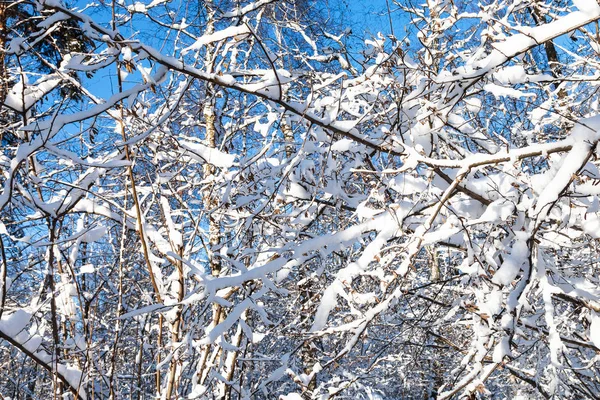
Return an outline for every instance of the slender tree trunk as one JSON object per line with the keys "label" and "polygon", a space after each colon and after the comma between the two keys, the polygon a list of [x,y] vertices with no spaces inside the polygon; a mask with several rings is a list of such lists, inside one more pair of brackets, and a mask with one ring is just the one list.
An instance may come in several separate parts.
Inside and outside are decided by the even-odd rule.
{"label": "slender tree trunk", "polygon": [[[234,377],[237,360],[242,342],[243,337],[243,333],[242,328],[239,322],[237,329],[233,339],[233,345],[237,347],[239,350],[232,351],[228,354],[225,363],[224,371],[225,373],[225,378],[227,382],[231,382]],[[231,385],[227,383],[223,382],[222,387],[220,391],[223,395],[224,400],[231,400]],[[241,320],[245,320],[247,316],[247,310],[245,310],[240,318]]]}
{"label": "slender tree trunk", "polygon": [[[167,399],[171,399],[174,391],[176,392],[177,380],[177,371],[179,363],[176,355],[174,353],[170,363],[168,379],[166,397]],[[181,245],[177,251],[180,259],[177,261],[176,266],[178,273],[178,302],[184,301],[185,293],[185,284],[182,259],[183,259],[183,248]],[[183,322],[182,317],[183,307],[179,304],[175,320],[171,325],[171,341],[173,347],[180,341]],[[175,347],[170,351],[175,352]]]}
{"label": "slender tree trunk", "polygon": [[[214,255],[214,249],[221,243],[221,229],[219,219],[215,211],[218,204],[217,198],[214,194],[214,184],[208,184],[203,194],[204,205],[209,221],[209,237],[207,249],[210,269],[212,275],[216,277],[220,275],[222,266],[219,257]],[[207,83],[204,104],[202,110],[205,127],[205,133],[204,144],[208,147],[213,148],[217,148],[217,135],[214,88],[213,84]],[[212,345],[205,345],[201,353],[199,365],[197,371],[197,378],[199,383],[203,384],[208,375],[213,362],[209,359]],[[212,73],[214,66],[214,45],[208,45],[206,50],[205,63],[205,68],[207,72]],[[223,318],[224,311],[221,306],[217,304],[213,304],[212,311],[212,321],[210,327],[216,326]],[[214,12],[209,1],[205,3],[208,12],[207,26],[205,34],[210,34],[214,32]],[[204,180],[208,181],[214,176],[216,169],[214,165],[207,163],[203,166]],[[213,350],[213,356],[215,351],[220,352],[218,348]],[[212,356],[212,360],[216,358]]]}
{"label": "slender tree trunk", "polygon": [[[58,320],[59,318],[56,303],[56,297],[57,295],[54,278],[54,269],[55,247],[54,243],[56,239],[56,220],[49,220],[48,222],[50,247],[48,245],[47,256],[50,297],[51,319],[51,324],[53,341],[54,359],[52,363],[53,370],[58,370],[58,365],[60,361],[60,341]],[[53,395],[55,399],[61,398],[63,393],[63,383],[54,374],[53,379]]]}
{"label": "slender tree trunk", "polygon": [[[4,104],[5,99],[8,91],[8,83],[7,78],[8,76],[6,68],[6,56],[4,51],[0,51],[0,104]],[[4,1],[0,1],[0,48],[4,49],[6,48],[7,32],[7,10],[8,2]],[[1,141],[1,135],[0,138]]]}
{"label": "slender tree trunk", "polygon": [[[557,51],[555,46],[553,40],[548,40],[544,42],[544,49],[547,57],[548,65],[551,73],[555,78],[559,78],[561,74],[561,66]],[[546,18],[540,14],[539,10],[535,7],[528,8],[537,27],[546,23]],[[558,93],[558,97],[560,100],[564,99],[567,95],[566,91],[562,87]],[[558,86],[558,83],[553,86]]]}
{"label": "slender tree trunk", "polygon": [[[213,193],[214,189],[214,185],[209,185],[204,196],[205,206],[209,213],[209,259],[211,272],[213,276],[218,276],[221,271],[221,263],[219,257],[215,257],[213,253],[213,249],[220,244],[221,238],[221,232],[218,219],[214,211],[217,205],[217,200]],[[213,87],[207,87],[207,95],[206,102],[203,108],[203,114],[206,126],[205,145],[211,148],[216,148],[217,144],[217,131],[215,123],[216,117],[213,102]],[[216,170],[214,165],[207,163],[204,166],[204,179],[206,180],[213,176]]]}
{"label": "slender tree trunk", "polygon": [[281,121],[280,128],[283,134],[285,144],[285,148],[286,158],[289,160],[294,153],[294,137],[293,130],[291,126],[291,123],[287,117],[283,116]]}

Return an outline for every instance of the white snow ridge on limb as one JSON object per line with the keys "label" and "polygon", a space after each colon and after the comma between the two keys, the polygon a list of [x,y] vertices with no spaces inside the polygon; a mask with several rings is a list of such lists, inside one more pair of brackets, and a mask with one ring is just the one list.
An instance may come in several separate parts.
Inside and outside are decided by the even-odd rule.
{"label": "white snow ridge on limb", "polygon": [[48,354],[42,344],[43,338],[36,334],[31,334],[25,330],[32,318],[32,314],[22,309],[20,309],[9,314],[4,313],[0,321],[0,339],[4,340],[14,346],[36,363],[48,371],[55,372],[60,380],[66,384],[72,394],[76,395],[83,400],[87,399],[86,393],[82,388],[85,378],[82,371],[72,366],[57,362],[52,355]]}
{"label": "white snow ridge on limb", "polygon": [[183,148],[187,149],[188,153],[193,159],[213,165],[214,165],[220,168],[229,168],[233,166],[236,156],[222,152],[214,148],[209,147],[204,144],[181,140],[179,142]]}
{"label": "white snow ridge on limb", "polygon": [[222,30],[204,35],[197,39],[194,44],[182,50],[183,55],[184,54],[191,51],[198,50],[204,46],[208,44],[231,38],[237,39],[241,39],[247,36],[250,32],[248,25],[244,24],[236,26],[231,26]]}

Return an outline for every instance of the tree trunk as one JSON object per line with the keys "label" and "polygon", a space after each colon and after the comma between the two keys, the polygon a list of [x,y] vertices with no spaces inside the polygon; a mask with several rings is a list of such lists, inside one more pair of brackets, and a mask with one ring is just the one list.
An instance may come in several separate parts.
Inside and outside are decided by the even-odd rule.
{"label": "tree trunk", "polygon": [[[5,52],[0,51],[0,104],[4,104],[8,89],[7,74],[5,57]],[[8,3],[0,0],[0,48],[4,49],[6,48],[7,32],[7,9]]]}

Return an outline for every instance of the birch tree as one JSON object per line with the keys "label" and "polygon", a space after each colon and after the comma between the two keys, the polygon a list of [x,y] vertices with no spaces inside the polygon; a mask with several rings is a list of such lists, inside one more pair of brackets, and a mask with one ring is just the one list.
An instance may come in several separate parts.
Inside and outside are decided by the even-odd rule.
{"label": "birch tree", "polygon": [[[600,325],[597,255],[598,223],[598,117],[597,70],[599,5],[593,0],[566,2],[518,1],[476,5],[468,2],[390,2],[390,16],[407,22],[396,36],[361,37],[330,17],[327,7],[312,1],[116,2],[74,6],[47,0],[3,5],[31,10],[10,20],[13,28],[2,30],[2,113],[14,117],[1,119],[0,269],[0,394],[5,398],[129,398],[320,399],[337,397],[374,398],[597,398]],[[78,45],[56,35],[65,30],[77,31]],[[39,50],[48,44],[54,56]]]}

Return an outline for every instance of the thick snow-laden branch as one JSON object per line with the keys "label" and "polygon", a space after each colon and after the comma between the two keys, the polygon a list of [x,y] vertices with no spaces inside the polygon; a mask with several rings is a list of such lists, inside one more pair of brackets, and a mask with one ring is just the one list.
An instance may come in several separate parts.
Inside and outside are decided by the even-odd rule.
{"label": "thick snow-laden branch", "polygon": [[[288,270],[312,258],[312,253],[317,252],[322,256],[341,250],[355,241],[366,232],[375,231],[380,231],[386,227],[394,232],[399,232],[400,227],[397,222],[402,220],[401,216],[412,206],[408,204],[390,205],[390,210],[383,213],[365,222],[350,227],[342,231],[307,240],[298,245],[291,244],[283,251],[292,251],[291,255],[279,257],[262,265],[252,266],[248,271],[237,274],[211,279],[203,276],[203,284],[211,294],[221,289],[236,286],[240,286],[245,282],[263,278],[280,270]],[[350,270],[354,268],[361,268],[354,263],[353,266],[349,266]],[[387,232],[384,236],[391,237],[392,233]],[[361,260],[363,267],[368,260]],[[374,251],[373,256],[378,252]]]}
{"label": "thick snow-laden branch", "polygon": [[236,18],[242,17],[267,5],[281,0],[257,0],[259,1],[252,2],[242,7],[238,7],[236,10],[230,11],[223,13],[223,18],[227,18],[238,17]]}
{"label": "thick snow-laden branch", "polygon": [[568,154],[562,161],[562,165],[552,179],[551,184],[547,186],[537,199],[533,213],[540,221],[544,220],[549,211],[547,206],[555,202],[572,181],[577,174],[585,165],[593,153],[600,138],[600,116],[596,116],[579,120],[569,136],[574,143]]}
{"label": "thick snow-laden branch", "polygon": [[10,108],[20,113],[24,113],[28,111],[45,96],[57,87],[64,78],[57,74],[45,75],[33,84],[30,85],[22,81],[13,86],[9,91],[4,100],[4,104],[0,104],[0,107],[5,106]]}
{"label": "thick snow-laden branch", "polygon": [[310,330],[312,332],[322,330],[325,326],[330,313],[336,307],[338,296],[347,297],[344,287],[344,283],[352,282],[354,278],[362,274],[368,269],[371,262],[379,257],[378,254],[386,243],[394,237],[402,233],[402,230],[399,222],[403,220],[410,209],[399,207],[395,211],[395,215],[385,214],[374,219],[373,222],[378,228],[377,235],[373,241],[366,247],[359,258],[337,272],[333,282],[325,289],[320,303],[316,311],[313,324]]}
{"label": "thick snow-laden branch", "polygon": [[[232,75],[206,72],[173,57],[166,56],[156,49],[150,46],[137,41],[125,40],[118,32],[114,32],[102,27],[85,15],[58,5],[54,3],[45,4],[51,9],[65,13],[78,20],[88,24],[94,29],[103,34],[113,43],[128,46],[135,51],[141,53],[170,70],[178,72],[216,85],[259,97],[279,105],[286,111],[298,116],[314,124],[341,136],[349,138],[374,150],[382,151],[395,155],[403,155],[403,147],[399,144],[391,146],[385,143],[373,142],[359,132],[350,121],[331,121],[327,118],[320,117],[308,107],[308,104],[301,104],[284,101],[274,90],[272,94],[268,89],[269,83],[264,83],[259,86],[238,83]],[[377,66],[373,66],[365,73],[365,79],[375,71]],[[283,80],[283,76],[273,81]]]}
{"label": "thick snow-laden branch", "polygon": [[242,38],[250,34],[250,30],[246,24],[235,26],[231,26],[220,31],[204,35],[196,40],[194,44],[182,50],[182,54],[186,55],[185,54],[191,51],[199,50],[201,48],[211,43],[221,41],[225,39],[234,38]]}
{"label": "thick snow-laden branch", "polygon": [[[42,148],[65,126],[72,123],[89,119],[108,111],[122,100],[146,90],[150,88],[152,84],[148,83],[139,85],[112,96],[106,102],[94,106],[87,110],[71,114],[61,114],[55,115],[47,120],[41,121],[37,121],[22,128],[25,131],[29,131],[37,133],[29,143],[19,145],[16,155],[10,162],[10,169],[5,173],[8,177],[4,183],[3,191],[0,195],[0,210],[2,210],[10,200],[13,188],[13,181],[17,170],[26,159]],[[155,76],[155,81],[159,81],[167,74],[164,69],[157,72]]]}
{"label": "thick snow-laden branch", "polygon": [[487,56],[473,63],[469,66],[470,70],[442,78],[438,78],[438,83],[455,82],[481,77],[515,57],[558,37],[567,34],[596,21],[600,19],[600,6],[593,0],[581,0],[590,6],[586,9],[572,12],[549,23],[541,25],[535,27],[521,28],[521,33],[509,37],[503,41],[493,43],[494,50]]}
{"label": "thick snow-laden branch", "polygon": [[83,400],[88,399],[82,386],[84,382],[85,377],[81,371],[73,367],[57,362],[53,357],[40,347],[42,341],[42,337],[38,335],[32,335],[27,332],[26,328],[30,321],[32,316],[27,310],[20,309],[9,314],[5,313],[0,320],[0,338],[8,342],[50,373],[56,375],[65,385],[74,396]]}

